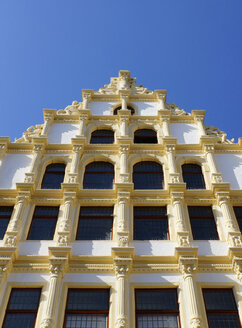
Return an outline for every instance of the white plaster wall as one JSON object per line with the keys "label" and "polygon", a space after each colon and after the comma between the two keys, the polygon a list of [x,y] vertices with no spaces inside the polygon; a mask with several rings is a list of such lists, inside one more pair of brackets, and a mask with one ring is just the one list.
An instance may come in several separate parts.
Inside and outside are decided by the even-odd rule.
{"label": "white plaster wall", "polygon": [[99,283],[104,284],[102,283],[109,284],[116,283],[116,278],[114,274],[110,274],[86,273],[68,273],[64,275],[63,282],[71,282],[72,284],[77,283],[79,287],[94,283],[95,284]]}
{"label": "white plaster wall", "polygon": [[205,282],[213,284],[216,283],[220,284],[223,283],[239,283],[235,274],[227,273],[213,273],[209,272],[211,273],[197,273],[196,277],[196,281],[201,282]]}
{"label": "white plaster wall", "polygon": [[131,247],[135,247],[135,255],[140,256],[140,255],[147,256],[174,256],[174,252],[175,248],[177,245],[177,243],[169,241],[142,241],[136,241],[131,243]]}
{"label": "white plaster wall", "polygon": [[111,256],[111,248],[117,246],[117,243],[113,241],[76,241],[71,244],[72,248],[72,252],[74,256],[91,256],[89,255],[96,256]]}
{"label": "white plaster wall", "polygon": [[130,277],[129,281],[130,283],[141,284],[150,284],[148,285],[152,286],[152,284],[163,283],[165,286],[166,282],[167,284],[171,283],[174,284],[178,284],[182,282],[182,275],[165,273],[151,273],[147,274],[131,274]]}
{"label": "white plaster wall", "polygon": [[111,107],[118,103],[115,102],[91,102],[88,104],[88,108],[91,109],[91,114],[94,115],[111,115],[110,111]]}
{"label": "white plaster wall", "polygon": [[224,182],[230,182],[231,186],[231,189],[242,189],[242,155],[232,154],[215,154],[215,158],[216,162],[219,172],[221,172],[223,177]]}
{"label": "white plaster wall", "polygon": [[[48,281],[49,281],[49,274],[43,273],[42,274],[38,273],[10,273],[7,280],[8,282],[21,283],[30,283],[28,284],[35,283],[44,283]],[[27,284],[24,285],[28,286]]]}
{"label": "white plaster wall", "polygon": [[25,177],[25,173],[29,171],[29,167],[31,163],[32,157],[32,155],[24,154],[7,154],[0,162],[0,188],[4,188],[15,189],[16,187],[16,183],[23,182]]}
{"label": "white plaster wall", "polygon": [[182,123],[171,123],[170,125],[170,129],[171,135],[177,139],[178,144],[198,144],[200,140],[200,136],[201,134],[199,129],[196,124]]}
{"label": "white plaster wall", "polygon": [[226,242],[219,241],[215,240],[210,240],[212,241],[196,241],[192,243],[192,246],[199,247],[198,251],[198,255],[201,256],[226,256],[228,253],[228,246]]}
{"label": "white plaster wall", "polygon": [[157,114],[157,112],[160,108],[160,106],[158,102],[133,102],[133,104],[137,106],[138,110],[138,115],[145,116],[156,116]]}
{"label": "white plaster wall", "polygon": [[65,123],[55,123],[51,125],[50,130],[48,134],[48,142],[51,144],[71,144],[71,138],[74,138],[78,133],[79,124]]}
{"label": "white plaster wall", "polygon": [[27,241],[25,242],[20,242],[19,245],[18,251],[20,256],[27,255],[32,256],[30,255],[35,255],[37,256],[41,255],[42,256],[49,256],[48,247],[52,247],[56,245],[57,244],[53,241]]}

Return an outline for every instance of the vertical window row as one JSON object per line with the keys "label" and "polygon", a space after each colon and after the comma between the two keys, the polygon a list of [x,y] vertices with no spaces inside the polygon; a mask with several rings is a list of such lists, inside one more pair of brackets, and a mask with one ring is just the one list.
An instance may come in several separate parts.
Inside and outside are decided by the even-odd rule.
{"label": "vertical window row", "polygon": [[13,206],[0,206],[0,239],[3,239],[12,214],[13,210]]}

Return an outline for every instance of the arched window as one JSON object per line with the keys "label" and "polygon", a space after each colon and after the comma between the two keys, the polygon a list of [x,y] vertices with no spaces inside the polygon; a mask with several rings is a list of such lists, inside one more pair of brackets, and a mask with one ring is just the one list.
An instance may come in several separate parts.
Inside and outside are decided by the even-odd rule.
{"label": "arched window", "polygon": [[[118,107],[114,109],[113,114],[113,115],[117,115],[119,109],[120,111],[122,107],[120,106],[118,106]],[[135,110],[130,106],[127,106],[127,109],[131,111],[131,115],[134,115],[135,114]]]}
{"label": "arched window", "polygon": [[46,169],[42,182],[41,188],[44,189],[60,189],[61,187],[61,183],[63,182],[65,173],[65,167],[66,165],[62,163],[54,163],[56,164],[51,164],[46,167]]}
{"label": "arched window", "polygon": [[202,172],[200,165],[194,164],[184,164],[183,163],[182,168],[183,181],[186,183],[187,189],[205,189],[205,184]]}
{"label": "arched window", "polygon": [[112,164],[107,162],[103,162],[99,161],[101,162],[95,162],[91,163],[88,165],[86,167],[84,178],[83,188],[86,189],[112,189],[113,187],[114,173],[114,168]]}
{"label": "arched window", "polygon": [[133,175],[134,189],[163,189],[163,173],[162,166],[159,164],[155,162],[148,161],[144,161],[136,164],[133,169]]}
{"label": "arched window", "polygon": [[90,143],[93,144],[112,144],[114,141],[114,132],[111,130],[106,130],[102,129],[104,130],[97,130],[93,131],[91,135],[91,139]]}
{"label": "arched window", "polygon": [[134,143],[144,143],[153,144],[157,143],[157,135],[155,131],[151,129],[138,129],[140,130],[136,130],[134,134]]}

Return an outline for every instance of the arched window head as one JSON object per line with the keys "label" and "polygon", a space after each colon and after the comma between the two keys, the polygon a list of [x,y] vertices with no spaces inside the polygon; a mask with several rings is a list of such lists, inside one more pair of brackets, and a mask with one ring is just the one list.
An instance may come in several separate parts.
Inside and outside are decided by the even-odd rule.
{"label": "arched window head", "polygon": [[144,161],[136,164],[133,168],[133,175],[134,189],[163,189],[163,173],[162,166],[159,164],[155,162],[149,161]]}
{"label": "arched window head", "polygon": [[[131,115],[134,115],[135,113],[134,107],[133,109],[132,107],[128,105],[127,107],[128,108],[126,109],[131,111]],[[122,109],[121,108],[123,107],[119,106],[118,107],[114,109],[113,114],[113,115],[117,115],[118,111]]]}
{"label": "arched window head", "polygon": [[183,180],[186,184],[187,189],[205,189],[205,184],[201,168],[201,166],[196,164],[183,164],[182,166],[182,170]]}
{"label": "arched window head", "polygon": [[94,162],[87,165],[86,168],[84,178],[83,188],[86,189],[113,189],[114,172],[114,168],[112,164],[111,163],[99,161],[100,162]]}
{"label": "arched window head", "polygon": [[90,143],[93,144],[113,144],[114,140],[114,132],[112,130],[108,130],[102,129],[104,130],[97,130],[93,131],[91,135],[91,139]]}
{"label": "arched window head", "polygon": [[134,134],[134,143],[144,143],[153,144],[157,143],[157,134],[154,130],[150,129],[138,129],[140,130],[136,130]]}
{"label": "arched window head", "polygon": [[65,169],[66,165],[62,163],[55,163],[47,166],[46,169],[42,182],[41,187],[43,189],[61,189],[61,183],[63,182],[65,173]]}

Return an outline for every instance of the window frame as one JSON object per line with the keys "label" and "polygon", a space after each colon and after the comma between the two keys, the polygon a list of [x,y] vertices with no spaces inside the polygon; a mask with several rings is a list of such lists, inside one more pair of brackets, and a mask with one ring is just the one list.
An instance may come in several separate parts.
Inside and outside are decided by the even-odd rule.
{"label": "window frame", "polygon": [[[242,206],[233,206],[233,210],[237,221],[238,225],[239,228],[241,233],[242,233]],[[236,213],[236,210],[239,209],[241,210],[241,215],[238,213]]]}
{"label": "window frame", "polygon": [[[83,178],[83,189],[86,190],[112,190],[114,189],[115,177],[115,167],[113,163],[111,163],[108,161],[100,160],[102,161],[93,161],[87,164],[85,167]],[[92,175],[97,174],[101,175],[106,174],[113,174],[112,184],[112,188],[88,188],[85,186],[86,182],[85,183],[86,175],[86,174],[90,174]],[[96,163],[103,163],[107,164],[112,165],[113,171],[96,171],[86,172],[88,166],[91,166],[91,164],[95,164]]]}
{"label": "window frame", "polygon": [[[159,163],[155,162],[157,161],[153,161],[149,160],[151,161],[140,161],[136,163],[133,165],[132,176],[132,181],[134,185],[134,190],[164,190],[164,176],[163,165]],[[140,176],[144,174],[157,174],[157,176],[161,174],[162,175],[161,184],[161,188],[137,188],[135,187],[135,183],[134,178],[135,174],[139,174]],[[162,169],[161,170],[160,172],[156,171],[157,172],[149,171],[141,171],[135,172],[135,167],[142,163],[152,163],[157,164],[157,168],[158,166]]]}
{"label": "window frame", "polygon": [[[96,129],[93,131],[92,131],[90,139],[90,144],[97,145],[99,144],[110,145],[115,143],[115,134],[113,130],[111,129],[105,128],[101,128],[103,129]],[[112,137],[112,141],[112,142],[107,143],[101,142],[102,143],[98,142],[93,142],[93,137],[96,138],[98,137],[109,139],[111,140]],[[106,135],[100,136],[94,136],[92,135],[96,133],[100,131],[105,131],[112,132],[112,136],[111,137],[111,133],[110,136],[104,136]]]}
{"label": "window frame", "polygon": [[[207,241],[207,240],[211,241],[220,240],[218,232],[218,228],[216,223],[213,210],[211,205],[209,206],[193,206],[187,205],[188,209],[188,212],[191,229],[192,235],[194,241]],[[210,220],[214,225],[217,239],[195,239],[194,236],[192,221],[193,220],[197,220],[195,219],[199,219]],[[192,218],[189,210],[189,208],[195,208],[193,207],[198,208],[210,208],[212,216],[194,216]]]}
{"label": "window frame", "polygon": [[[133,116],[137,113],[136,112],[133,106],[129,105],[127,105],[127,109],[125,110],[129,110],[131,114],[131,116]],[[118,106],[113,109],[113,113],[112,114],[116,116],[117,114],[118,116],[118,111],[121,110],[122,110],[122,106],[120,105]]]}
{"label": "window frame", "polygon": [[[133,240],[136,241],[155,241],[170,240],[169,221],[168,215],[167,212],[167,206],[133,206]],[[167,232],[167,239],[135,239],[136,235],[136,226],[135,221],[140,219],[148,217],[148,215],[146,217],[145,215],[139,216],[137,217],[135,214],[135,209],[138,208],[143,208],[141,207],[146,208],[166,208],[166,213],[163,217],[163,215],[151,216],[152,219],[159,220],[166,220]],[[146,219],[149,220],[148,218]]]}
{"label": "window frame", "polygon": [[[192,163],[183,163],[181,166],[181,167],[183,182],[186,183],[186,189],[189,190],[207,190],[205,180],[201,164],[190,162]],[[200,182],[202,182],[203,188],[196,188],[188,186],[188,182],[186,182],[184,178],[184,174],[187,175],[191,176],[194,175],[200,176],[201,180]],[[192,165],[197,167],[200,168],[200,172],[193,171],[183,172],[183,166],[185,166],[186,165]]]}
{"label": "window frame", "polygon": [[[65,178],[66,164],[65,162],[57,162],[55,163],[48,163],[50,164],[46,165],[45,170],[42,177],[40,187],[41,190],[60,190],[61,188],[61,183],[63,183]],[[62,175],[63,173],[63,180],[60,184],[59,188],[43,188],[44,181],[46,177],[53,175],[58,174],[58,173]],[[47,171],[49,167],[53,166],[56,165],[62,165],[64,168],[64,173],[57,170],[58,171],[51,171],[49,172]]]}
{"label": "window frame", "polygon": [[[14,210],[14,206],[12,205],[1,205],[0,208],[0,223],[1,225],[1,220],[8,219],[8,224],[7,222],[6,228],[3,234],[3,238],[1,238],[1,233],[0,236],[0,240],[4,240],[3,239],[6,232],[10,221]],[[8,209],[12,208],[12,210],[10,216],[4,215],[3,213],[5,212],[1,210],[3,209],[1,208],[10,208]]]}
{"label": "window frame", "polygon": [[[3,320],[2,327],[3,328],[5,328],[6,318],[7,320],[7,314],[22,313],[31,313],[29,314],[35,313],[35,318],[34,327],[36,326],[36,322],[38,314],[39,309],[41,304],[40,303],[41,299],[42,289],[41,287],[24,287],[20,286],[22,287],[12,287],[9,295],[7,304]],[[23,309],[25,310],[17,309],[11,310],[8,309],[11,304],[12,292],[14,290],[39,290],[38,306],[37,307],[35,310],[29,310]]]}
{"label": "window frame", "polygon": [[[53,241],[55,236],[58,220],[60,209],[60,205],[55,205],[51,206],[47,205],[34,205],[34,206],[31,218],[31,223],[30,223],[26,239],[28,241],[39,241],[44,240]],[[51,239],[29,239],[31,230],[33,225],[34,220],[35,216],[34,218],[35,213],[38,208],[48,208],[51,207],[58,208],[58,213],[56,218],[56,222],[55,228],[53,234],[53,238]],[[55,219],[54,217],[45,216],[41,218],[53,220]],[[39,217],[36,218],[39,219]]]}
{"label": "window frame", "polygon": [[[80,206],[79,210],[78,221],[75,237],[75,241],[89,241],[93,240],[98,241],[104,241],[109,240],[107,241],[113,240],[114,221],[114,206]],[[112,217],[112,224],[110,234],[110,239],[77,239],[78,234],[80,227],[80,222],[81,212],[82,208],[91,208],[95,209],[102,208],[111,208],[113,209],[112,214],[110,217],[106,216],[90,216],[90,218],[101,219],[104,217],[111,219]]]}
{"label": "window frame", "polygon": [[[177,287],[173,288],[175,287],[161,288],[156,287],[154,288],[135,288],[134,293],[135,291],[135,327],[138,328],[138,318],[137,314],[152,314],[156,315],[157,314],[161,314],[168,315],[177,314],[178,320],[177,319],[178,324],[178,328],[181,328],[180,311],[179,303],[178,300],[178,296]],[[160,291],[164,290],[166,291],[171,290],[175,290],[176,292],[176,297],[178,310],[137,310],[137,291],[142,291],[145,290],[160,290]]]}
{"label": "window frame", "polygon": [[[202,288],[202,292],[204,305],[206,314],[207,324],[208,322],[208,327],[210,327],[208,316],[208,314],[236,314],[239,323],[242,324],[240,320],[240,318],[237,306],[234,295],[233,288],[229,287],[227,288],[221,287],[223,288],[215,287],[216,288],[212,287],[210,288],[204,287],[206,288]],[[218,291],[224,290],[228,290],[231,292],[235,308],[237,308],[234,310],[217,310],[219,309],[213,310],[208,310],[206,304],[205,298],[204,295],[204,291],[206,291],[207,290],[212,290],[210,291],[220,290]]]}
{"label": "window frame", "polygon": [[[67,289],[66,304],[64,311],[64,315],[63,328],[67,327],[66,326],[66,315],[68,311],[74,314],[107,314],[107,323],[106,328],[109,328],[109,323],[110,305],[110,288],[83,288],[75,287],[71,287]],[[68,301],[69,297],[69,291],[72,290],[76,290],[89,291],[87,290],[96,291],[104,290],[108,291],[107,306],[108,310],[67,310]]]}
{"label": "window frame", "polygon": [[[154,144],[158,144],[157,131],[153,130],[155,129],[150,128],[146,127],[148,128],[138,128],[138,129],[134,131],[133,143],[136,144],[147,144],[151,145]],[[141,132],[139,131],[150,131],[154,132],[154,135],[152,136],[136,136],[137,132]],[[155,138],[156,138],[156,142],[139,142],[135,141],[135,138],[139,137],[144,138],[150,139]]]}

